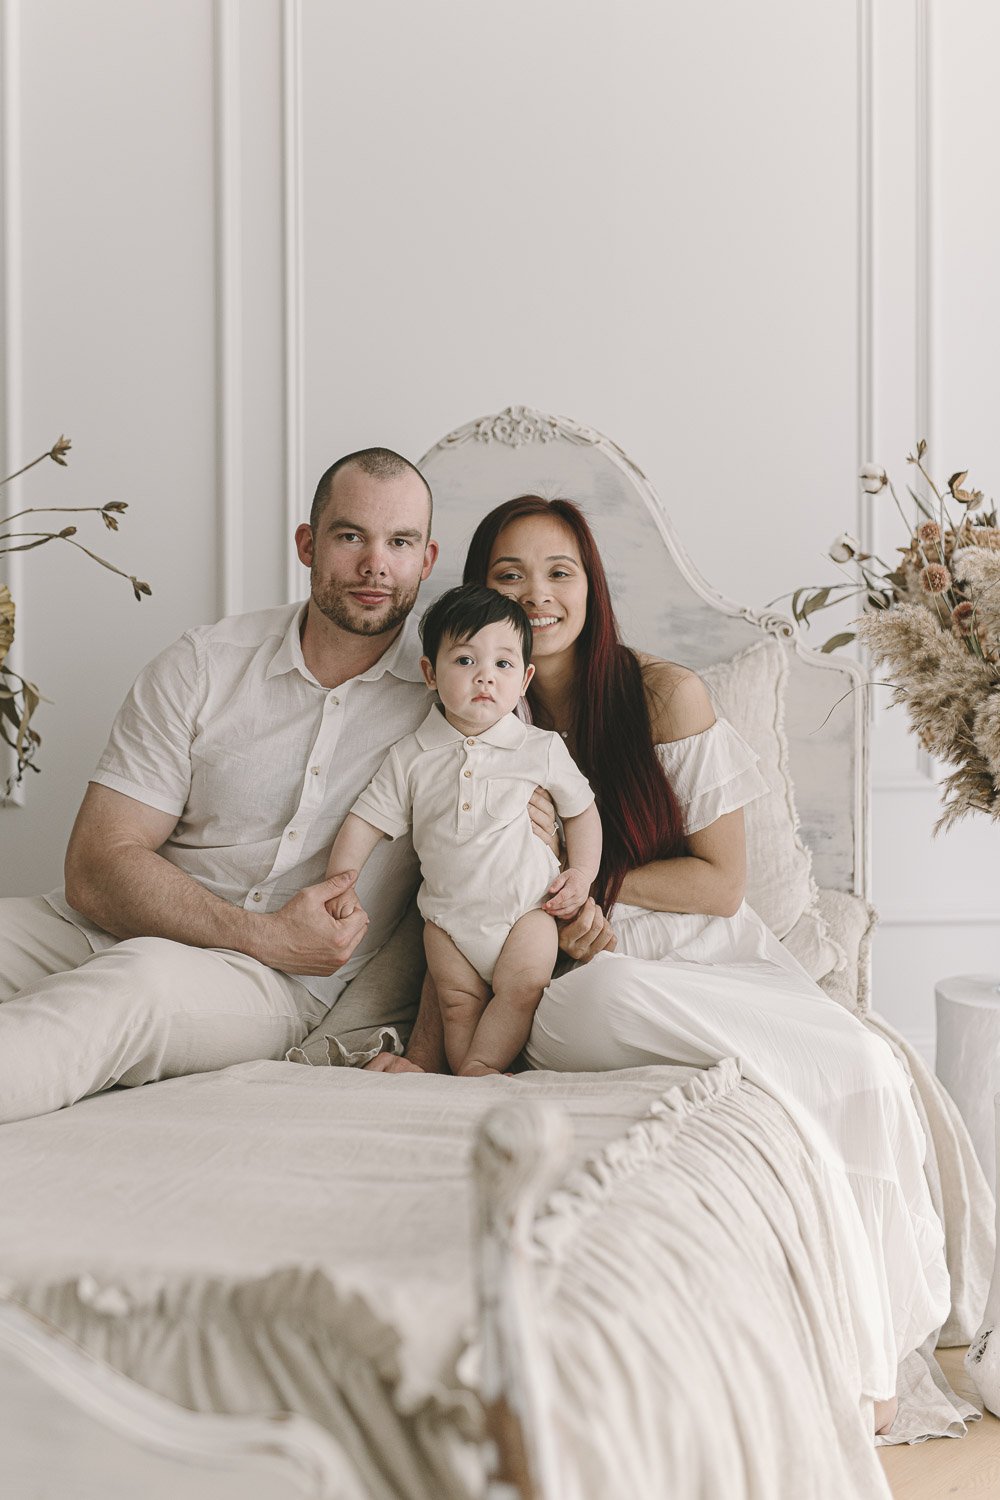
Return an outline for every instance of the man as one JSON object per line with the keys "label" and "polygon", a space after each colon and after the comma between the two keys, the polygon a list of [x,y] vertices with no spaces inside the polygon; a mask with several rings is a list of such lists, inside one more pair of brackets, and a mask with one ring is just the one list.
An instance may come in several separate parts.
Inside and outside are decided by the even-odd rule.
{"label": "man", "polygon": [[143,670],[124,703],[76,819],[66,855],[64,895],[0,900],[0,1122],[41,1114],[115,1083],[130,1085],[260,1058],[280,1058],[315,1026],[368,956],[385,942],[409,901],[419,876],[409,840],[384,841],[359,884],[360,912],[337,922],[324,904],[352,884],[352,875],[323,880],[327,852],[341,820],[394,741],[418,727],[428,709],[412,606],[435,561],[429,486],[412,463],[377,447],[348,455],[329,468],[318,484],[309,522],[296,529],[297,556],[311,572],[308,603],[238,616],[188,632]]}

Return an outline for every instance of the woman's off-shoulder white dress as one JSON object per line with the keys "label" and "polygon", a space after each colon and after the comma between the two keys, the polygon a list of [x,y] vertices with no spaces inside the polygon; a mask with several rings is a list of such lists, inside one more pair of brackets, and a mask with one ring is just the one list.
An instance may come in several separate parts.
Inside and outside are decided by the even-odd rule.
{"label": "woman's off-shoulder white dress", "polygon": [[[530,1067],[569,1071],[598,1071],[667,1062],[704,1067],[735,1055],[745,1077],[779,1100],[799,1126],[829,1187],[855,1326],[864,1395],[880,1400],[895,1393],[897,1363],[945,1321],[950,1303],[943,1234],[924,1179],[925,1140],[904,1070],[888,1045],[818,987],[745,901],[733,917],[650,912],[620,904],[611,915],[619,947],[551,981],[538,1008],[526,1053]],[[730,724],[721,719],[703,733],[656,747],[681,806],[686,833],[693,834],[769,790],[756,768],[756,755]]]}

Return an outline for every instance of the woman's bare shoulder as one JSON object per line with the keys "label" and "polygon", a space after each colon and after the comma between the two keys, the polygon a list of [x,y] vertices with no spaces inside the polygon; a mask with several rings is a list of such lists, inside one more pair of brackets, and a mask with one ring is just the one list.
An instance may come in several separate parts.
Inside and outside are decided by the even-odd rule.
{"label": "woman's bare shoulder", "polygon": [[716,715],[704,683],[694,671],[679,664],[661,660],[640,652],[636,653],[642,672],[654,743],[667,743],[703,732],[714,724]]}

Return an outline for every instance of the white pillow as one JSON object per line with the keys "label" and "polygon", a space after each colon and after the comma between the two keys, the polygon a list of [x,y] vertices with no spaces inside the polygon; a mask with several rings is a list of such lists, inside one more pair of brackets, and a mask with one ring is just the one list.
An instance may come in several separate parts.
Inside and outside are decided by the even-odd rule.
{"label": "white pillow", "polygon": [[719,716],[728,719],[759,755],[759,770],[772,792],[745,806],[748,861],[746,900],[783,942],[815,981],[843,966],[846,957],[834,942],[818,907],[818,890],[813,878],[811,855],[798,833],[799,822],[789,770],[788,746],[784,731],[784,691],[789,669],[784,648],[776,638],[766,638],[731,659],[699,671]]}
{"label": "white pillow", "polygon": [[870,964],[872,939],[877,921],[876,911],[860,896],[822,887],[819,891],[819,909],[827,924],[833,940],[845,953],[845,965],[820,979],[821,988],[832,998],[851,1010],[862,1014],[870,1011]]}

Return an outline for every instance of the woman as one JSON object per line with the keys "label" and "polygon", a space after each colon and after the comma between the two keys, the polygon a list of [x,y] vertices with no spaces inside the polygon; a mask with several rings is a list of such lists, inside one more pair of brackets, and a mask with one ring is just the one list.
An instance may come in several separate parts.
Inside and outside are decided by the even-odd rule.
{"label": "woman", "polygon": [[481,522],[470,545],[464,581],[485,583],[523,604],[535,630],[529,708],[538,725],[560,732],[596,792],[604,828],[604,857],[592,901],[562,932],[561,945],[579,966],[550,983],[537,1012],[526,1054],[531,1067],[583,1071],[671,1062],[704,1066],[737,1054],[745,1076],[779,1099],[807,1136],[835,1204],[861,1362],[862,1389],[874,1402],[877,1431],[892,1425],[897,1361],[942,1324],[951,1305],[941,1230],[922,1175],[925,1143],[904,1073],[889,1047],[819,989],[743,900],[745,857],[742,806],[767,790],[748,746],[725,721],[717,720],[703,684],[693,671],[631,652],[620,640],[595,539],[580,511],[571,503],[528,496],[499,505]]}

